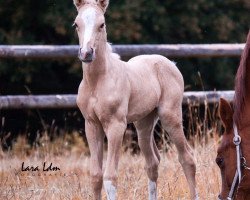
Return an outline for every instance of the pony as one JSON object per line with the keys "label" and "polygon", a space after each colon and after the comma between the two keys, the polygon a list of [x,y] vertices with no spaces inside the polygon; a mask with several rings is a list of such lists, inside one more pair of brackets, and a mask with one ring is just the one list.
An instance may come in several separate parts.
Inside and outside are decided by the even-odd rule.
{"label": "pony", "polygon": [[224,129],[223,138],[222,136],[221,142],[218,147],[216,162],[220,169],[222,184],[221,192],[218,197],[220,200],[227,199],[246,200],[250,198],[250,92],[249,94],[250,88],[250,31],[249,31],[245,47],[242,54],[240,64],[236,74],[235,85],[235,94],[233,103],[233,107],[224,99],[220,99],[219,111],[220,117],[223,123]]}
{"label": "pony", "polygon": [[[91,182],[94,198],[100,200],[101,196],[102,184],[107,194],[107,199],[115,200],[117,191],[117,180],[119,156],[124,133],[128,123],[134,123],[137,131],[139,147],[145,158],[145,169],[149,180],[148,185],[149,199],[153,200],[157,199],[157,189],[158,167],[160,160],[160,155],[153,136],[153,129],[159,117],[164,128],[169,134],[178,151],[178,156],[186,177],[189,186],[191,198],[193,199],[198,198],[196,187],[195,173],[196,168],[191,149],[187,142],[183,132],[182,121],[182,103],[184,88],[184,83],[182,75],[173,62],[162,56],[158,55],[143,55],[135,57],[126,62],[122,61],[117,54],[112,53],[111,47],[107,42],[107,35],[104,15],[109,3],[109,0],[73,0],[78,13],[75,19],[74,23],[79,39],[79,52],[78,56],[82,64],[83,74],[83,78],[79,86],[77,98],[77,104],[85,120],[85,127],[86,135],[90,151],[90,168]],[[102,173],[103,155],[103,144],[106,135],[108,144],[106,168]]]}

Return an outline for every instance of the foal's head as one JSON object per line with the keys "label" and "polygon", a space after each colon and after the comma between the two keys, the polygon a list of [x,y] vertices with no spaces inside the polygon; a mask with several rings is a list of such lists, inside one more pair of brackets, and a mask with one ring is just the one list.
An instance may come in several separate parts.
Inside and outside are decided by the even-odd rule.
{"label": "foal's head", "polygon": [[101,45],[105,45],[107,40],[105,25],[105,21],[104,14],[108,5],[109,0],[73,0],[76,7],[78,11],[78,14],[75,20],[74,25],[76,29],[78,35],[80,48],[79,51],[79,59],[83,62],[88,62],[86,63],[92,62],[95,58],[96,53],[98,50],[101,51]]}
{"label": "foal's head", "polygon": [[[217,151],[217,155],[216,162],[219,167],[221,172],[222,186],[221,192],[219,196],[220,199],[226,200],[230,190],[234,177],[236,170],[236,147],[233,141],[234,136],[233,123],[233,110],[229,103],[226,100],[222,99],[220,101],[219,113],[225,130],[221,141]],[[247,195],[249,198],[250,192],[250,171],[242,168],[242,180],[239,187],[236,195],[236,199],[240,200],[247,199]],[[239,133],[242,139],[241,144],[242,153],[248,162],[250,162],[250,156],[249,152],[250,142],[249,138],[250,132],[250,127],[242,129]]]}

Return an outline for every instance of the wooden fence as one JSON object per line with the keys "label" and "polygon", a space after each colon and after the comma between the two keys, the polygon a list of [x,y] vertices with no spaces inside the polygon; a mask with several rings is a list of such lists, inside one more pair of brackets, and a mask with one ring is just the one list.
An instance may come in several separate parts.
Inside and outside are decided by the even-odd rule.
{"label": "wooden fence", "polygon": [[[118,53],[122,57],[131,57],[143,54],[158,54],[163,55],[167,57],[226,57],[239,56],[244,48],[244,44],[188,44],[166,45],[149,45],[113,45],[112,47],[114,52]],[[16,45],[0,45],[0,58],[30,58],[51,59],[55,59],[76,58],[79,46],[75,45],[40,45],[24,45],[20,46]]]}
{"label": "wooden fence", "polygon": [[[0,109],[32,109],[37,108],[37,109],[60,108],[76,108],[76,95],[71,94],[73,95],[30,95],[18,96],[20,95],[12,96],[0,96]],[[210,91],[206,92],[186,92],[184,93],[183,104],[189,104],[187,103],[195,104],[214,103],[218,102],[221,97],[225,98],[226,99],[231,102],[233,99],[234,95],[234,91]]]}
{"label": "wooden fence", "polygon": [[[160,54],[169,57],[231,57],[240,56],[245,44],[198,44],[193,45],[187,44],[180,44],[178,45],[112,45],[113,51],[119,54],[123,57],[129,58],[130,57],[142,54]],[[54,59],[77,58],[78,46],[74,45],[55,45],[51,46],[45,45],[46,46],[38,45],[0,45],[0,58],[13,59]],[[56,108],[76,108],[76,95],[59,95],[46,95],[4,96],[0,96],[0,109],[32,109],[37,108],[41,109]],[[196,104],[197,103],[203,104],[204,103],[214,103],[218,102],[219,98],[222,97],[230,101],[233,101],[234,91],[209,91],[207,92],[185,92],[183,102],[183,104],[192,103]]]}

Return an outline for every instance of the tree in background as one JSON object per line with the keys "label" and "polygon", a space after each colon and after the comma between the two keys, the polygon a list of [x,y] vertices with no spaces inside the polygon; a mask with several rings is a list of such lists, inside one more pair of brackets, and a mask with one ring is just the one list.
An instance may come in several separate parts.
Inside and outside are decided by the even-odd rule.
{"label": "tree in background", "polygon": [[[137,44],[148,43],[164,43],[168,44],[183,43],[227,43],[244,42],[247,33],[250,26],[250,2],[246,0],[211,1],[207,0],[180,1],[172,0],[165,1],[161,0],[117,0],[110,2],[110,6],[107,13],[107,28],[109,41],[116,44],[126,44],[133,43]],[[16,1],[12,0],[0,1],[0,44],[77,44],[77,39],[71,26],[76,14],[72,1],[54,0],[35,1],[31,0]],[[51,62],[43,61],[17,60],[19,61],[5,60],[1,61],[0,66],[0,94],[17,94],[26,92],[25,86],[29,87],[34,93],[75,93],[76,89],[81,77],[81,72],[80,63],[76,60],[56,61]],[[226,59],[176,59],[178,65],[184,75],[185,81],[191,90],[197,89],[201,89],[197,81],[197,71],[200,71],[205,85],[205,89],[232,89],[233,85],[233,76],[238,65],[238,59]]]}

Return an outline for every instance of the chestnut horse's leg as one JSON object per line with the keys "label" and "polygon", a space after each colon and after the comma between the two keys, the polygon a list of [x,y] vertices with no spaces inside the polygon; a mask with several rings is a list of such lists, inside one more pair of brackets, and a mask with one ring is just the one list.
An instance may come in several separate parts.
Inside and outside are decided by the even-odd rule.
{"label": "chestnut horse's leg", "polygon": [[170,137],[172,141],[175,145],[177,149],[179,161],[182,166],[185,175],[189,186],[191,197],[193,199],[198,199],[198,195],[196,189],[196,183],[195,179],[196,167],[193,157],[191,148],[188,144],[186,139],[184,135],[182,124],[182,118],[181,101],[180,99],[180,104],[178,107],[176,103],[179,101],[176,101],[171,105],[171,103],[167,103],[163,106],[159,107],[159,116],[164,129],[166,130]]}
{"label": "chestnut horse's leg", "polygon": [[118,170],[118,166],[119,156],[122,144],[123,138],[127,125],[124,120],[122,121],[116,120],[112,120],[105,128],[104,130],[106,134],[108,142],[107,160],[104,175],[104,186],[108,200],[115,200],[116,198],[117,182]]}
{"label": "chestnut horse's leg", "polygon": [[90,157],[90,171],[92,187],[94,195],[94,199],[97,200],[101,200],[101,192],[103,180],[102,170],[103,156],[103,143],[105,134],[100,124],[99,123],[91,122],[85,120],[85,125],[86,135],[90,151],[91,156]]}
{"label": "chestnut horse's leg", "polygon": [[141,120],[134,123],[137,130],[138,136],[138,140],[139,146],[145,158],[146,163],[145,167],[149,180],[148,186],[149,200],[156,200],[157,198],[157,188],[158,170],[158,166],[160,162],[160,156],[154,140],[153,130],[156,122],[157,122],[157,113],[155,109],[154,111],[147,116]]}

